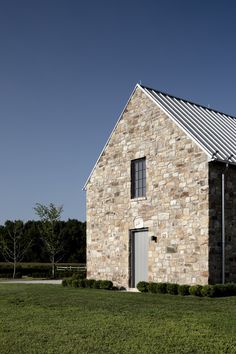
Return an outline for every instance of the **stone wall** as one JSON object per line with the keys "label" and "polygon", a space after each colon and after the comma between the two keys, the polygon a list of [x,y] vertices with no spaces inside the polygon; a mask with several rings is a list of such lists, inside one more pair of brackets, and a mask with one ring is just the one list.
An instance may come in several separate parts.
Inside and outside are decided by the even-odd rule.
{"label": "stone wall", "polygon": [[236,167],[231,165],[227,169],[224,163],[213,162],[209,164],[209,242],[209,283],[221,283],[222,279],[222,181],[222,172],[225,176],[225,282],[236,282]]}
{"label": "stone wall", "polygon": [[[113,281],[116,285],[128,287],[129,281],[129,230],[141,227],[148,228],[149,236],[153,235],[157,236],[157,242],[149,241],[149,281],[165,281],[192,284],[208,284],[208,226],[209,221],[208,208],[208,160],[206,154],[154,103],[143,93],[141,89],[137,88],[126,108],[121,119],[116,128],[91,177],[87,187],[87,261],[88,277],[98,279],[108,279]],[[147,178],[147,193],[145,198],[130,200],[130,166],[131,160],[146,156]]]}

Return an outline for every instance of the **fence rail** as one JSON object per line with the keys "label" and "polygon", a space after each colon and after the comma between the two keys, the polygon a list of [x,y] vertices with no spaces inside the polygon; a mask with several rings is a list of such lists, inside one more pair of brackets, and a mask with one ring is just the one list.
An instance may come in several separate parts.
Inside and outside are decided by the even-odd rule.
{"label": "fence rail", "polygon": [[86,265],[81,265],[79,266],[57,266],[56,269],[58,271],[79,271],[77,272],[82,271],[86,271]]}

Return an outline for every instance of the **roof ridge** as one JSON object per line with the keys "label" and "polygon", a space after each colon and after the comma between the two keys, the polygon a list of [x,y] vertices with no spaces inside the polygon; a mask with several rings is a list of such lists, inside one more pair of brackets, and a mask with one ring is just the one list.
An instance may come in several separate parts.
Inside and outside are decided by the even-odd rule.
{"label": "roof ridge", "polygon": [[222,111],[216,110],[218,109],[211,108],[201,104],[195,102],[191,100],[186,99],[173,95],[163,91],[152,88],[152,87],[140,84],[139,85],[144,89],[151,90],[157,93],[162,94],[171,98],[176,98],[174,99],[180,100],[184,102],[189,103],[192,105],[194,105],[202,108],[211,111],[224,115],[231,118],[236,119],[236,116],[235,116],[231,114],[226,113]]}

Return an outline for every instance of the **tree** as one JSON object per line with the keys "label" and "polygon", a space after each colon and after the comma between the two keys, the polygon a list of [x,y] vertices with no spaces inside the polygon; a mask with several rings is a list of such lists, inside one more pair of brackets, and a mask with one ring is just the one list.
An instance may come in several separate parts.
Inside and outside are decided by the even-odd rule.
{"label": "tree", "polygon": [[41,221],[30,220],[25,223],[24,231],[26,239],[27,237],[29,238],[33,241],[32,242],[25,255],[24,260],[26,262],[47,262],[48,260],[48,253],[46,249],[45,244],[41,236]]}
{"label": "tree", "polygon": [[86,224],[85,222],[81,222],[75,219],[69,219],[65,222],[63,222],[62,228],[63,234],[64,246],[64,250],[65,258],[67,262],[76,263],[86,263]]}
{"label": "tree", "polygon": [[40,218],[41,222],[40,227],[41,234],[46,247],[49,254],[52,267],[52,277],[56,276],[55,275],[55,263],[59,261],[62,258],[61,253],[63,249],[63,245],[59,228],[59,223],[63,210],[63,206],[56,207],[52,202],[48,206],[36,202],[36,206],[34,208],[36,214]]}
{"label": "tree", "polygon": [[13,264],[13,279],[15,278],[16,272],[17,264],[21,262],[31,243],[31,240],[25,238],[24,229],[24,224],[21,220],[13,221],[5,221],[5,227],[1,227],[0,232],[0,249],[5,261]]}

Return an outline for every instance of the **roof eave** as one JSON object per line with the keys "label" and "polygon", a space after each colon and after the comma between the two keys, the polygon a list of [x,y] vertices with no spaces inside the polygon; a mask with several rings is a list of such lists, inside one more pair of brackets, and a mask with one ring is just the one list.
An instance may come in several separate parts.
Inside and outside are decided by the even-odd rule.
{"label": "roof eave", "polygon": [[216,158],[218,159],[213,159],[209,160],[209,163],[224,163],[225,165],[236,166],[236,162],[235,162],[228,160],[222,159]]}

